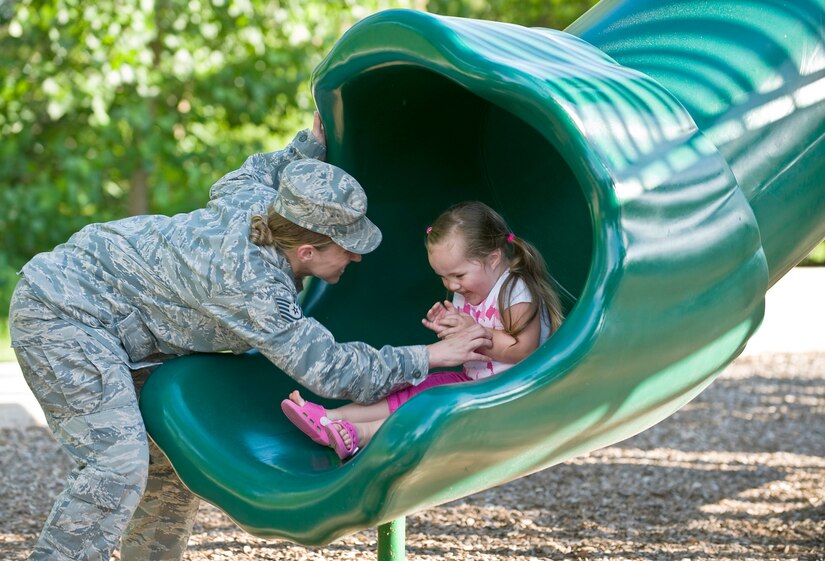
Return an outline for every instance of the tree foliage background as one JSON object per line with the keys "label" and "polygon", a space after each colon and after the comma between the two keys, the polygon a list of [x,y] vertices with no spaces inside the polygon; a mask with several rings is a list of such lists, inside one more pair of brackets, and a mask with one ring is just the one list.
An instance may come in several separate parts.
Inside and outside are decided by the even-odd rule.
{"label": "tree foliage background", "polygon": [[0,207],[0,316],[5,314],[18,269],[37,252],[49,250],[88,223],[106,221],[140,213],[171,214],[188,211],[205,204],[209,186],[253,152],[280,148],[295,131],[309,124],[313,107],[309,86],[310,73],[348,26],[372,13],[387,8],[412,8],[436,13],[563,29],[597,0],[161,0],[95,0],[0,0]]}
{"label": "tree foliage background", "polygon": [[0,316],[5,314],[18,269],[37,252],[49,250],[88,223],[106,221],[141,213],[175,214],[205,205],[208,189],[223,174],[238,167],[249,153],[280,148],[294,132],[310,123],[313,105],[309,88],[310,74],[337,39],[355,22],[381,9],[404,8],[562,29],[592,5],[596,0],[432,0],[139,0],[130,3],[117,0],[0,0],[0,203]]}

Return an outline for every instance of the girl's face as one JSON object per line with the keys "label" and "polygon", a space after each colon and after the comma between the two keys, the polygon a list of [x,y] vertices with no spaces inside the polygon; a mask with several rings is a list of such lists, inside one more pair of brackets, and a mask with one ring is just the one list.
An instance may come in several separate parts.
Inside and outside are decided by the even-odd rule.
{"label": "girl's face", "polygon": [[450,235],[438,243],[428,247],[428,257],[431,267],[440,278],[447,290],[460,294],[472,305],[478,305],[487,297],[498,279],[507,267],[502,258],[501,250],[496,250],[480,261],[476,260],[468,260],[465,256],[464,241],[459,235]]}

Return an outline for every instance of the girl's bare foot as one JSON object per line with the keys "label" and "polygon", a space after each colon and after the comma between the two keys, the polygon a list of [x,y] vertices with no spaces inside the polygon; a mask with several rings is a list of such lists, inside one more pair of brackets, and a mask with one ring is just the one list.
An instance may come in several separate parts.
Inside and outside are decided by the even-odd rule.
{"label": "girl's bare foot", "polygon": [[[351,448],[352,444],[352,439],[349,432],[342,424],[337,424],[333,426],[338,432],[345,444],[347,448]],[[359,427],[360,423],[352,423],[356,430],[358,437],[359,447],[363,447],[367,442],[362,438],[363,430],[360,426]]]}
{"label": "girl's bare foot", "polygon": [[[288,398],[293,402],[302,408],[306,402],[300,394],[300,390],[295,390],[289,394]],[[334,420],[341,420],[342,418],[341,414],[334,409],[325,409],[325,415],[327,419]]]}
{"label": "girl's bare foot", "polygon": [[[354,422],[350,421],[357,433],[359,447],[362,448],[371,440],[384,421],[382,418],[381,420],[366,422]],[[350,434],[343,425],[337,423],[334,427],[338,432],[348,447],[352,445],[352,440]]]}

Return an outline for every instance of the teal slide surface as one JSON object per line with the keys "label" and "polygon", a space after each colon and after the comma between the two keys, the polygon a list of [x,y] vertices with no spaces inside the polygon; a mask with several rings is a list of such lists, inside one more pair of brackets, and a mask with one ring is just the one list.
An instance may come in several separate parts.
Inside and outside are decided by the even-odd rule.
{"label": "teal slide surface", "polygon": [[331,450],[314,445],[282,415],[278,402],[298,385],[259,355],[200,355],[176,359],[159,368],[146,383],[140,403],[148,429],[192,491],[220,508],[251,534],[316,544],[503,483],[632,436],[667,417],[702,391],[740,352],[761,321],[766,290],[825,236],[825,36],[825,1],[603,1],[564,32],[397,10],[371,15],[348,31],[314,72],[314,96],[327,128],[329,160],[354,174],[368,191],[371,217],[385,233],[382,246],[331,287],[315,282],[305,291],[304,309],[328,326],[340,341],[363,340],[375,345],[432,342],[418,318],[445,293],[425,260],[424,229],[441,210],[460,200],[481,199],[503,213],[517,233],[538,245],[556,277],[569,292],[567,320],[555,335],[524,361],[496,378],[426,391],[400,408],[361,453],[343,466]]}

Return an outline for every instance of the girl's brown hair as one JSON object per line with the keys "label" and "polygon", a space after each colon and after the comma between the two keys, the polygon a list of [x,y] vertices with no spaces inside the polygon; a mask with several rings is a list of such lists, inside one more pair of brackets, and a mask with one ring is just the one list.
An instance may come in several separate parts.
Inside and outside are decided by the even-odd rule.
{"label": "girl's brown hair", "polygon": [[505,326],[506,332],[515,338],[529,325],[540,311],[539,304],[547,311],[552,334],[559,327],[564,318],[560,298],[555,287],[557,283],[548,272],[544,259],[537,249],[528,241],[511,235],[511,231],[502,217],[490,207],[478,201],[470,201],[455,204],[439,216],[428,230],[426,244],[428,249],[454,233],[460,235],[465,243],[466,258],[472,260],[483,260],[497,249],[501,249],[503,258],[509,263],[510,275],[505,281],[498,295],[498,308],[503,311],[505,303],[510,301],[518,279],[524,280],[532,298],[532,309],[527,319],[516,325]]}
{"label": "girl's brown hair", "polygon": [[284,251],[292,250],[304,244],[308,244],[320,249],[335,243],[328,236],[311,231],[290,221],[273,211],[270,205],[267,218],[261,215],[252,215],[250,230],[250,240],[257,245],[271,245]]}

